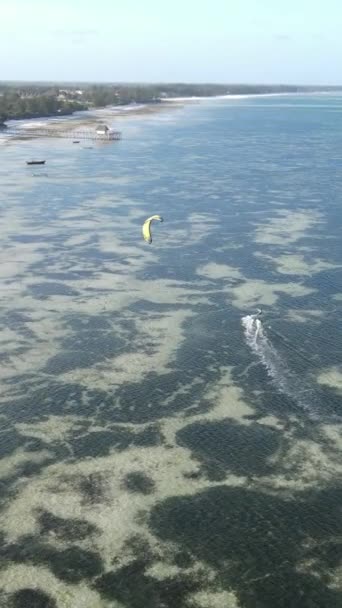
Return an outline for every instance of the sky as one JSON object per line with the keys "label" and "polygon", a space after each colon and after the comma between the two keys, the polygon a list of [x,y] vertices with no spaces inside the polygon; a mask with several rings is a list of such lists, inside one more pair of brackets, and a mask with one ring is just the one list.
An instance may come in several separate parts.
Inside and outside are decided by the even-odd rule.
{"label": "sky", "polygon": [[342,21],[342,0],[77,0],[0,0],[0,80],[128,82],[206,82],[229,83],[342,84],[342,38],[340,34]]}

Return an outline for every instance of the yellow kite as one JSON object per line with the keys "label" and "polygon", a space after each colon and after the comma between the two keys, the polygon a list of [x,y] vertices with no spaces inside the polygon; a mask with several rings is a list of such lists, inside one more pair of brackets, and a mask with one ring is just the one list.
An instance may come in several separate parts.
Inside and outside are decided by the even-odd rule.
{"label": "yellow kite", "polygon": [[152,243],[151,225],[152,221],[156,220],[162,222],[163,222],[163,218],[161,216],[157,215],[153,215],[147,219],[146,220],[143,225],[142,230],[143,237],[147,243]]}

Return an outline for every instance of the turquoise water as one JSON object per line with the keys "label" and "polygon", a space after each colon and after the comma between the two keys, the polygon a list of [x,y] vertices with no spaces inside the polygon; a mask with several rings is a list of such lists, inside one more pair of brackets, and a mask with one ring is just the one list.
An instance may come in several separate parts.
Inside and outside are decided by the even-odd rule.
{"label": "turquoise water", "polygon": [[[123,141],[87,148],[59,140],[10,141],[0,146],[1,321],[0,330],[1,534],[0,605],[12,607],[86,608],[195,607],[226,608],[329,607],[342,606],[341,562],[341,466],[342,376],[340,335],[342,291],[341,211],[342,189],[342,97],[321,95],[212,100],[114,122],[123,132]],[[146,244],[141,237],[141,222],[157,212],[165,222],[152,225],[153,245]],[[46,158],[45,167],[26,167],[30,158]]]}

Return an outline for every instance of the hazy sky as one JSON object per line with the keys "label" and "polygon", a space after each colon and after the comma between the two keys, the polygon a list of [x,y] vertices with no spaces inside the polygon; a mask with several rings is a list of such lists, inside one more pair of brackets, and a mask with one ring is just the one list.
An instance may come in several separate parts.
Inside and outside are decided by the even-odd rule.
{"label": "hazy sky", "polygon": [[320,84],[342,84],[342,0],[4,0],[0,0],[0,80],[56,80],[233,82]]}

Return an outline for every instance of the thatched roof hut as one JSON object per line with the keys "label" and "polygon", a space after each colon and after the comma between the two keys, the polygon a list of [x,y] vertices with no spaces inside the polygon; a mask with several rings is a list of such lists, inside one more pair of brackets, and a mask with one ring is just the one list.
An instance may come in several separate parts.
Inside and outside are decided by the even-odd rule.
{"label": "thatched roof hut", "polygon": [[110,131],[110,130],[108,126],[104,124],[101,124],[96,127],[96,133],[99,135],[108,135]]}

